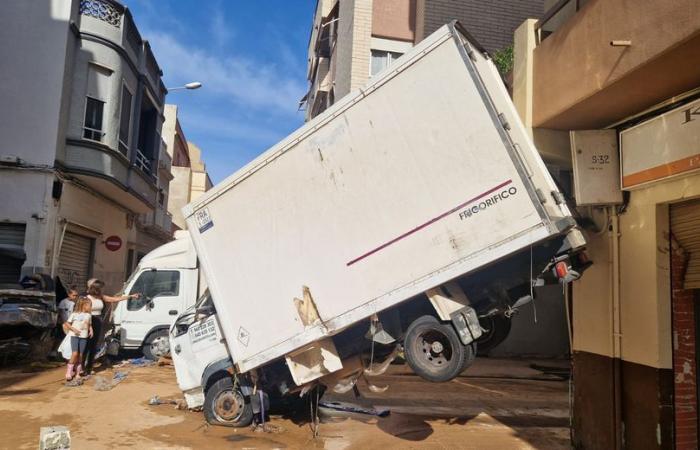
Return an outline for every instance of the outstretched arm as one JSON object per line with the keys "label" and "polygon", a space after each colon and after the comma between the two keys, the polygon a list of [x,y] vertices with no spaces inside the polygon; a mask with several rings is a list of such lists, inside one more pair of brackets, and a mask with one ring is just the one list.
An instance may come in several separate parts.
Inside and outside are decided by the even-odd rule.
{"label": "outstretched arm", "polygon": [[103,295],[102,298],[103,301],[109,303],[114,303],[130,299],[131,298],[137,298],[141,295],[139,294],[132,294],[128,295],[114,296]]}

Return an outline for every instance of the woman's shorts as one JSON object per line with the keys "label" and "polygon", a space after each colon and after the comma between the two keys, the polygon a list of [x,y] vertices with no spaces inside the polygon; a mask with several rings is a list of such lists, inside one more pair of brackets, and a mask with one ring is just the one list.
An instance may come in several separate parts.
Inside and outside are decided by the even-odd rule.
{"label": "woman's shorts", "polygon": [[84,354],[86,350],[89,338],[82,338],[74,336],[71,336],[71,348],[72,352],[77,352],[81,354]]}

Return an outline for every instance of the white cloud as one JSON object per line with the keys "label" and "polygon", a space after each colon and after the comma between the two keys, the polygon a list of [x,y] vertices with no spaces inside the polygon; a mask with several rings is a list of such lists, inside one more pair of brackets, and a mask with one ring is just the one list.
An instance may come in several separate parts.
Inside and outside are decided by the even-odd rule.
{"label": "white cloud", "polygon": [[145,35],[151,44],[159,64],[163,69],[166,78],[177,83],[184,83],[195,80],[203,83],[207,93],[214,93],[245,107],[265,110],[272,114],[281,114],[290,115],[296,112],[299,100],[307,88],[301,78],[290,78],[284,68],[272,63],[257,61],[241,55],[221,55],[209,52],[205,49],[188,46],[178,41],[173,35],[162,32],[153,32]]}

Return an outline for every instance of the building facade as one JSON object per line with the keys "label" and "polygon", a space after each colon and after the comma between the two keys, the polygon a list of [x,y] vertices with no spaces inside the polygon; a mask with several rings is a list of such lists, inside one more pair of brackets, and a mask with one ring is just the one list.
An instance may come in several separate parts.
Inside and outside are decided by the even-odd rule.
{"label": "building facade", "polygon": [[197,198],[212,187],[212,182],[207,172],[202,157],[201,149],[191,142],[188,142],[180,125],[177,105],[166,104],[164,113],[163,136],[169,156],[172,161],[172,174],[173,178],[170,184],[169,197],[167,203],[167,208],[172,217],[173,229],[186,229],[186,223],[181,211],[183,207]]}
{"label": "building facade", "polygon": [[526,18],[539,16],[542,12],[543,0],[318,0],[309,41],[307,77],[311,87],[304,100],[306,107],[306,120],[310,120],[352,90],[359,88],[373,75],[384,69],[414,45],[446,23],[458,19],[490,53],[511,47],[514,29]]}
{"label": "building facade", "polygon": [[589,256],[594,263],[572,288],[573,376],[573,445],[578,448],[698,448],[698,336],[700,325],[700,113],[700,3],[690,0],[667,2],[644,0],[633,2],[600,0],[551,2],[541,20],[528,20],[515,31],[513,93],[515,104],[542,155],[560,177],[578,207],[587,236]]}
{"label": "building facade", "polygon": [[167,195],[169,178],[166,174],[169,162],[161,157],[164,145],[160,135],[166,89],[161,79],[161,71],[148,43],[142,39],[128,9],[115,0],[31,0],[5,4],[0,19],[0,48],[4,62],[1,69],[3,82],[0,86],[0,136],[0,190],[6,195],[0,207],[0,243],[23,248],[26,258],[20,268],[6,264],[10,282],[18,269],[23,275],[40,272],[59,277],[64,285],[76,284],[82,290],[88,277],[104,279],[110,292],[118,290],[134,260],[133,253],[146,251],[170,239],[170,219],[158,196]]}

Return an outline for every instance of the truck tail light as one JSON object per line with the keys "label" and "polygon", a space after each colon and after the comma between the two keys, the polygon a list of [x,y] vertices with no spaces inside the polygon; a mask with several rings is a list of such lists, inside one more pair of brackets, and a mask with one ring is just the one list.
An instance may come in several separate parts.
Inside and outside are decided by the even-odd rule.
{"label": "truck tail light", "polygon": [[556,275],[559,279],[563,279],[567,276],[569,272],[569,267],[566,261],[559,261],[555,266],[555,271]]}

